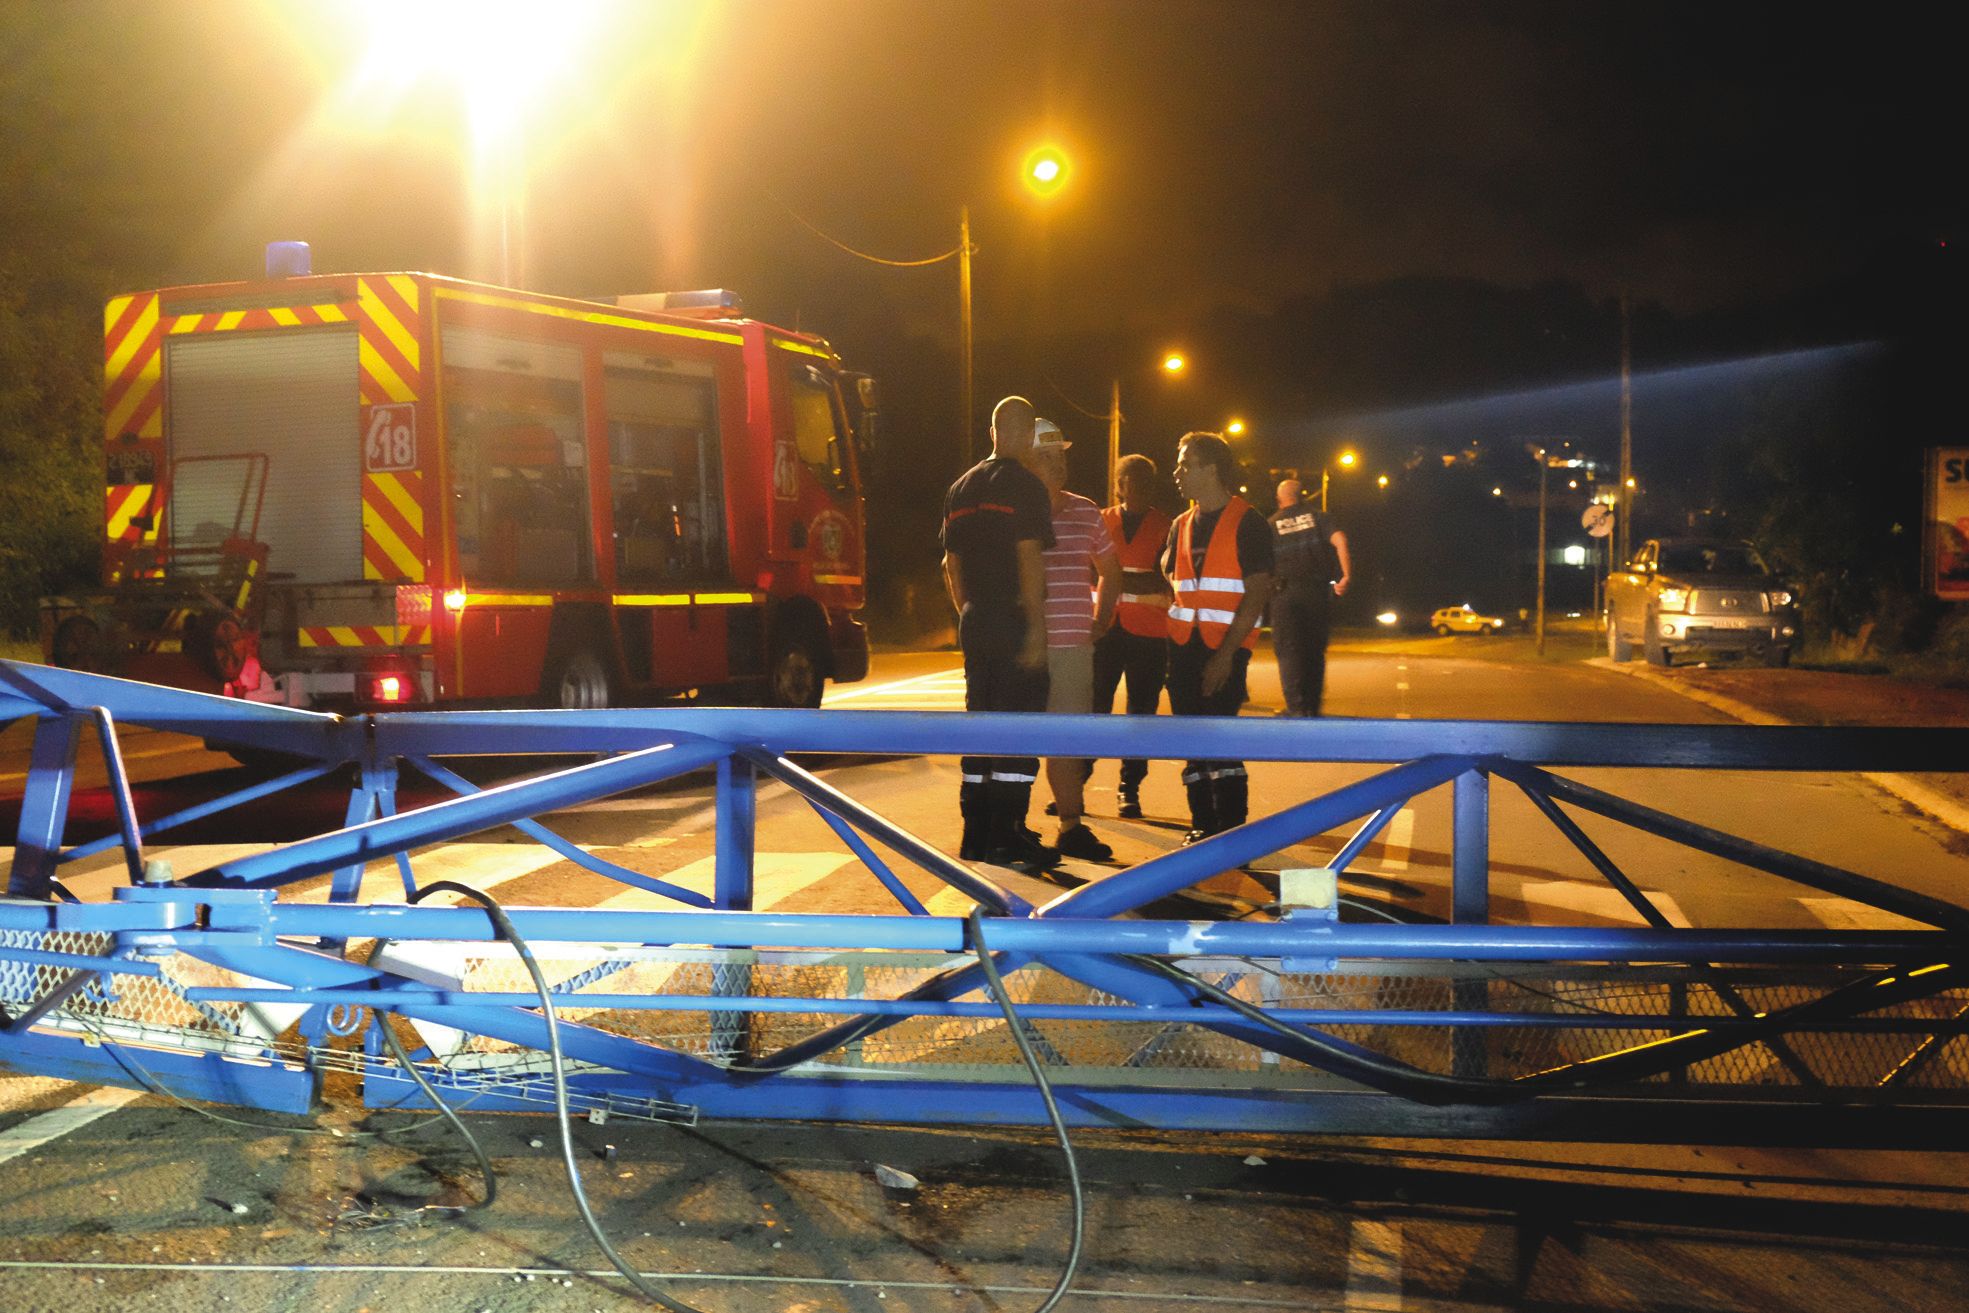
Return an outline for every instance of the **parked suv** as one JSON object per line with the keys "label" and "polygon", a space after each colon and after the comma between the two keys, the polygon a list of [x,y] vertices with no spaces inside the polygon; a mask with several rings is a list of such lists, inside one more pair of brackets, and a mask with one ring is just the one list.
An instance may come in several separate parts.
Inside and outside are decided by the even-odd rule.
{"label": "parked suv", "polygon": [[1759,660],[1770,667],[1787,664],[1799,622],[1793,591],[1771,575],[1748,544],[1719,540],[1675,538],[1646,541],[1625,569],[1613,571],[1608,583],[1605,629],[1609,656],[1616,662],[1630,660],[1637,645],[1651,664],[1668,666],[1678,654],[1697,650]]}

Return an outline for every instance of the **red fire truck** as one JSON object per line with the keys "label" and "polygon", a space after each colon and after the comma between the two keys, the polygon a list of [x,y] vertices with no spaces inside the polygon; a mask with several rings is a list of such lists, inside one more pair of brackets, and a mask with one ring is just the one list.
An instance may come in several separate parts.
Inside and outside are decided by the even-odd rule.
{"label": "red fire truck", "polygon": [[873,380],[847,371],[825,340],[746,319],[731,293],[648,294],[606,303],[572,300],[423,274],[310,275],[304,261],[282,278],[270,247],[268,280],[118,295],[106,306],[106,552],[101,592],[43,601],[43,648],[51,663],[288,705],[343,710],[422,704],[594,706],[683,693],[816,707],[825,679],[856,681],[866,674],[864,518],[859,469],[875,420]]}

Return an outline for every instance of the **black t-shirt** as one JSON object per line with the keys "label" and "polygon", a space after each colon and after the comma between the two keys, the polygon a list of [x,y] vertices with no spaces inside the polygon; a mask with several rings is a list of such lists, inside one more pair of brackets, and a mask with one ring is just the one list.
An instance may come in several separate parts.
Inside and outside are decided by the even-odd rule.
{"label": "black t-shirt", "polygon": [[[1142,523],[1149,513],[1148,509],[1131,512],[1124,508],[1121,512],[1121,525],[1123,542],[1133,539],[1139,530]],[[1124,544],[1116,543],[1117,547]]]}
{"label": "black t-shirt", "polygon": [[1043,550],[1054,546],[1050,496],[1039,478],[1012,459],[989,458],[962,474],[947,492],[940,538],[946,553],[956,557],[967,602],[974,607],[993,609],[1015,608],[1020,600],[1016,543],[1034,539]]}
{"label": "black t-shirt", "polygon": [[1276,540],[1277,584],[1281,590],[1325,591],[1339,575],[1338,558],[1330,541],[1336,526],[1328,515],[1309,503],[1301,502],[1273,513],[1270,521]]}
{"label": "black t-shirt", "polygon": [[[1271,573],[1276,565],[1271,525],[1256,511],[1248,511],[1238,522],[1237,539],[1238,557],[1244,577]],[[1224,508],[1211,512],[1198,512],[1191,534],[1191,573],[1201,578],[1203,560]],[[1172,525],[1161,560],[1164,573],[1174,579],[1178,536],[1181,521],[1180,515]]]}

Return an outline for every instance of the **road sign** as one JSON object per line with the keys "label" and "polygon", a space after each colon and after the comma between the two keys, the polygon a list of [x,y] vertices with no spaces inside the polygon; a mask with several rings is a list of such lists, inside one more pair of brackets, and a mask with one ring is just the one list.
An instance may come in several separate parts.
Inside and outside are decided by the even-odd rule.
{"label": "road sign", "polygon": [[1593,503],[1586,508],[1581,517],[1581,522],[1588,535],[1595,538],[1605,538],[1611,533],[1614,515],[1611,507],[1603,503]]}

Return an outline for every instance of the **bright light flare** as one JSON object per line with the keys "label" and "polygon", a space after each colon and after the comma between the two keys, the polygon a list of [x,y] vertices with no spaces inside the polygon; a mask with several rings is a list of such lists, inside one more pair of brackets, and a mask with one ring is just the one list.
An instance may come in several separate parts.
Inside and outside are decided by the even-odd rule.
{"label": "bright light flare", "polygon": [[1390,483],[1389,475],[1383,474],[1377,477],[1377,486],[1383,489],[1387,488]]}
{"label": "bright light flare", "polygon": [[1225,432],[1231,436],[1240,436],[1246,432],[1246,423],[1240,419],[1232,419],[1225,425]]}
{"label": "bright light flare", "polygon": [[1358,456],[1353,450],[1345,450],[1337,457],[1337,463],[1344,468],[1353,468],[1358,462]]}
{"label": "bright light flare", "polygon": [[519,127],[538,111],[551,84],[569,72],[619,8],[618,0],[564,0],[549,6],[530,0],[345,0],[369,34],[367,51],[350,79],[356,101],[372,107],[389,107],[418,88],[434,84],[455,94],[464,108],[476,149],[486,153],[511,140]]}
{"label": "bright light flare", "polygon": [[1399,623],[1399,615],[1394,610],[1380,612],[1376,617],[1377,623],[1385,627],[1391,627]]}
{"label": "bright light flare", "polygon": [[1027,189],[1038,196],[1051,196],[1064,187],[1069,178],[1070,166],[1066,156],[1057,146],[1045,145],[1035,149],[1026,156],[1023,174]]}
{"label": "bright light flare", "polygon": [[1167,373],[1172,375],[1181,374],[1187,367],[1188,362],[1182,354],[1175,352],[1170,352],[1165,355],[1161,362],[1161,368]]}

